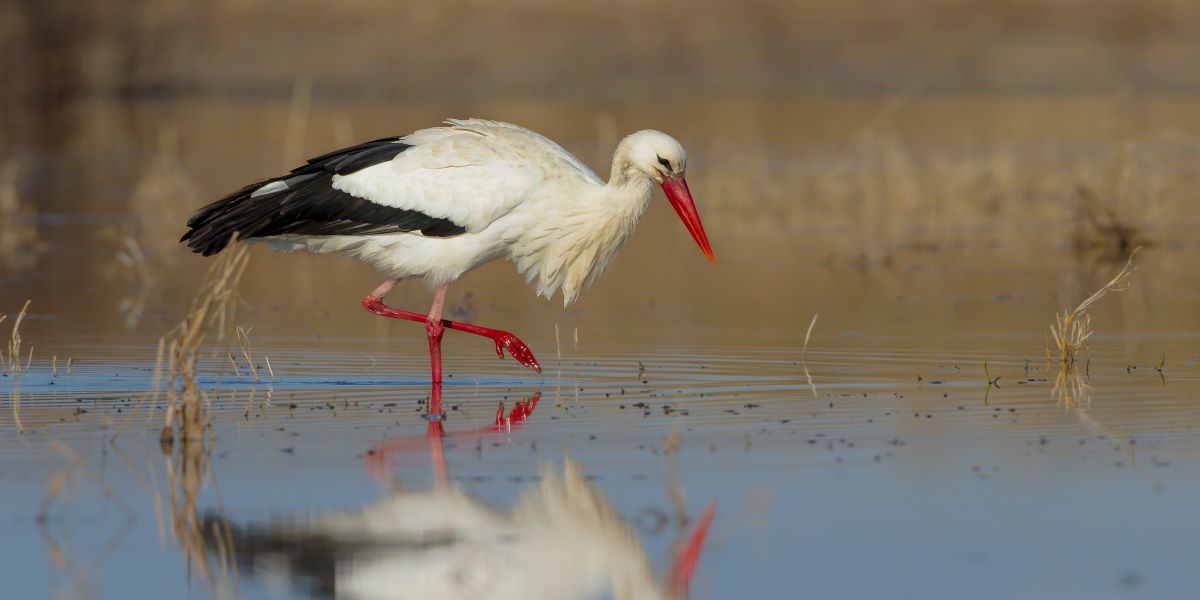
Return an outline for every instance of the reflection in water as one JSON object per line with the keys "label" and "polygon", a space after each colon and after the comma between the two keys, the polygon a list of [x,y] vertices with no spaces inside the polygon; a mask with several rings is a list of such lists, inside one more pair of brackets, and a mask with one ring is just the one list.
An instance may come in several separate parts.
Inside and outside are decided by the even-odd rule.
{"label": "reflection in water", "polygon": [[[450,482],[444,454],[445,431],[441,419],[430,419],[424,439],[397,438],[378,445],[368,456],[368,470],[377,475],[388,458],[402,452],[418,452],[427,444],[437,483],[428,490],[413,490],[394,485],[388,498],[360,510],[263,524],[235,524],[214,514],[206,517],[202,526],[211,554],[222,557],[230,547],[239,565],[254,577],[268,581],[287,581],[294,588],[321,598],[478,598],[549,599],[611,597],[620,599],[684,597],[714,513],[711,508],[679,553],[668,578],[657,580],[637,536],[598,489],[588,483],[576,462],[565,460],[561,476],[554,468],[543,468],[540,483],[527,487],[511,511],[503,512],[480,501]],[[540,399],[536,393],[506,412],[502,403],[493,426],[459,433],[470,435],[508,434],[530,415]],[[431,390],[430,415],[440,404],[440,388]]]}
{"label": "reflection in water", "polygon": [[[211,475],[210,470],[211,448],[207,447],[205,435],[181,435],[177,445],[164,441],[165,471],[168,476],[166,501],[169,533],[183,551],[189,572],[213,588],[215,597],[225,597],[235,581],[229,530],[218,523],[204,520],[198,507],[200,495]],[[163,499],[159,493],[154,500],[157,515],[161,518]]]}
{"label": "reflection in water", "polygon": [[[444,456],[444,413],[442,407],[442,384],[432,383],[425,417],[428,423],[425,442],[404,437],[393,438],[378,444],[366,454],[366,468],[368,472],[385,484],[398,489],[399,485],[387,467],[390,457],[420,450],[427,443],[436,480],[439,486],[446,486],[449,482],[449,475]],[[504,401],[499,402],[493,426],[455,433],[464,436],[473,435],[477,437],[484,435],[509,433],[528,419],[540,401],[540,390],[527,398],[517,401],[512,410],[506,414]]]}

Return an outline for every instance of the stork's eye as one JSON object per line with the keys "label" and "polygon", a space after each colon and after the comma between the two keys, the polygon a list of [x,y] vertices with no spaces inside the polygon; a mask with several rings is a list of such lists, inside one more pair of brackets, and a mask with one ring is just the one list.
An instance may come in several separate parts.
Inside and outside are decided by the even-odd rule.
{"label": "stork's eye", "polygon": [[657,157],[658,163],[668,169],[668,171],[672,170],[671,164],[668,160],[656,155]]}

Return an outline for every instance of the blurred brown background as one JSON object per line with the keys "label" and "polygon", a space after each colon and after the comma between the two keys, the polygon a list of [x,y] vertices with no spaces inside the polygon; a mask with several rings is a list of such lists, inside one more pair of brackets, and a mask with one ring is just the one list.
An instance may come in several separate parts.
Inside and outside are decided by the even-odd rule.
{"label": "blurred brown background", "polygon": [[[723,267],[708,271],[681,230],[657,205],[618,263],[579,306],[612,311],[686,301],[690,320],[726,313],[791,314],[803,326],[814,307],[845,306],[846,297],[892,296],[921,289],[974,290],[985,296],[1029,288],[1049,307],[1071,304],[1138,244],[1150,247],[1161,286],[1184,279],[1197,247],[1195,198],[1200,147],[1200,36],[1200,4],[1182,0],[1128,1],[923,0],[914,2],[514,1],[383,2],[118,0],[100,3],[12,0],[0,18],[0,243],[4,306],[31,296],[49,314],[102,305],[95,327],[143,327],[143,317],[170,314],[187,297],[205,264],[174,243],[191,210],[250,180],[267,177],[337,145],[410,131],[456,115],[516,121],[560,141],[603,174],[618,136],[648,126],[677,136],[692,153],[689,176]],[[258,249],[246,291],[251,304],[295,311],[313,329],[310,311],[350,312],[378,278],[369,269],[334,258],[271,256]],[[491,266],[464,281],[456,303],[543,320],[561,309],[533,298],[508,266]],[[424,305],[424,292],[416,287],[396,295],[411,304]],[[761,312],[742,305],[741,294],[775,305]],[[339,327],[384,326],[337,318]]]}

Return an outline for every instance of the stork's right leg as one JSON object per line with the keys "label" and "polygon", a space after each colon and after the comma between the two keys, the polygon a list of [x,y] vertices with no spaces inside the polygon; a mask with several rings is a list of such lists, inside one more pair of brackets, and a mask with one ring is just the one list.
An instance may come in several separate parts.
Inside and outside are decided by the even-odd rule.
{"label": "stork's right leg", "polygon": [[[434,360],[434,335],[440,347],[442,329],[453,329],[489,338],[495,343],[497,355],[502,358],[505,348],[520,364],[541,373],[540,365],[527,345],[509,332],[470,324],[441,319],[441,303],[445,297],[445,285],[435,292],[434,304],[429,315],[389,307],[383,303],[383,299],[399,282],[399,278],[388,278],[361,302],[365,309],[376,315],[425,323],[430,336],[431,354],[431,361]],[[440,351],[434,366],[434,384],[440,384]]]}

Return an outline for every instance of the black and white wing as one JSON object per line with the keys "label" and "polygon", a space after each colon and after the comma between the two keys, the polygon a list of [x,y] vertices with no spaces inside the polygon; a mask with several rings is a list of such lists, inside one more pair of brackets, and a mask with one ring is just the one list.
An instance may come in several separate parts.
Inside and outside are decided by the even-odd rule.
{"label": "black and white wing", "polygon": [[235,233],[242,239],[288,236],[363,236],[409,232],[431,237],[448,237],[481,230],[521,202],[543,176],[538,164],[527,164],[509,139],[454,127],[441,127],[422,130],[404,137],[380,139],[313,158],[287,175],[249,185],[197,211],[187,223],[189,230],[182,238],[193,251],[206,255],[216,254],[227,245]]}

